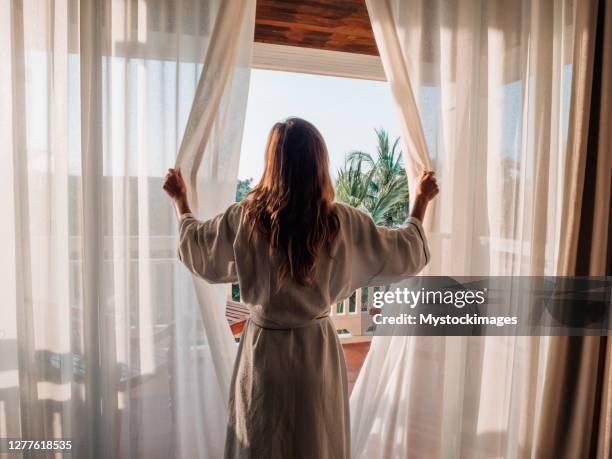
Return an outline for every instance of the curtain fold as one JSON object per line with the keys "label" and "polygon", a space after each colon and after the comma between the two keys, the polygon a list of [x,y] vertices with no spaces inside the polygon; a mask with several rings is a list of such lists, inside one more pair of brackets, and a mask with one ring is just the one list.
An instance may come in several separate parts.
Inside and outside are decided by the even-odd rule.
{"label": "curtain fold", "polygon": [[[433,1],[366,0],[375,36],[397,106],[420,117],[426,151],[413,139],[404,139],[407,164],[425,164],[421,157],[428,156],[442,189],[425,222],[433,256],[425,275],[554,275],[560,254],[565,161],[573,67],[574,28],[577,3],[564,0],[548,0],[515,2],[467,0]],[[353,455],[360,457],[531,457],[537,452],[536,429],[549,415],[541,410],[549,340],[544,337],[375,337],[351,397]],[[420,137],[418,123],[403,128],[403,135]],[[394,82],[410,81],[413,99]],[[415,181],[415,171],[409,168],[409,180]],[[411,119],[400,115],[404,124]]]}
{"label": "curtain fold", "polygon": [[[402,136],[405,146],[404,151],[411,153],[404,156],[409,174],[413,177],[417,177],[423,170],[431,170],[431,163],[412,85],[411,86],[409,67],[411,63],[404,59],[401,46],[398,27],[395,23],[390,2],[378,2],[375,7],[368,6],[368,11],[372,27],[378,42],[382,42],[385,46],[379,46],[379,52],[384,68],[393,68],[393,72],[387,72],[387,80],[391,88],[399,117],[401,121]],[[415,196],[413,186],[414,180],[409,182],[411,196]]]}
{"label": "curtain fold", "polygon": [[196,283],[176,259],[176,217],[160,186],[167,168],[174,164],[180,147],[179,163],[191,178],[190,193],[198,198],[196,213],[204,218],[224,209],[234,198],[240,143],[248,90],[255,1],[147,0],[131,1],[59,0],[13,0],[0,2],[0,56],[4,65],[0,78],[0,135],[3,162],[0,201],[5,219],[2,230],[0,270],[3,280],[0,314],[0,437],[32,439],[72,438],[74,457],[220,457],[224,444],[227,395],[235,346],[224,315],[226,290]]}
{"label": "curtain fold", "polygon": [[[208,50],[176,161],[186,179],[191,206],[198,218],[208,219],[224,211],[235,200],[238,169],[250,75],[256,4],[254,0],[222,2],[211,38],[211,46]],[[225,308],[228,295],[228,285],[213,285],[193,275],[194,284],[207,347],[200,351],[202,361],[183,358],[177,348],[177,376],[176,381],[178,409],[177,435],[181,440],[182,457],[221,457],[224,445],[229,391],[237,347],[225,316]],[[201,445],[193,439],[205,439]],[[193,428],[206,431],[204,436]],[[207,378],[203,381],[201,374],[206,374]],[[218,384],[212,384],[213,377]],[[199,420],[194,426],[193,419]],[[198,317],[190,316],[192,321]]]}

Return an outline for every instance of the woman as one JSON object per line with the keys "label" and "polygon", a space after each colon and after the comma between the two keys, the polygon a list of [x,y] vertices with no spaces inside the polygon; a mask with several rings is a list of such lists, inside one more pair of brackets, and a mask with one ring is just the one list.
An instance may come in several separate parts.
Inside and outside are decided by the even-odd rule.
{"label": "woman", "polygon": [[429,260],[429,251],[421,223],[428,203],[439,192],[433,172],[424,172],[420,178],[411,215],[402,229],[394,230],[376,226],[367,214],[334,201],[334,191],[328,168],[328,153],[322,136],[312,124],[297,118],[291,118],[272,127],[265,153],[265,171],[260,182],[241,203],[234,204],[224,213],[206,222],[197,221],[191,214],[181,173],[170,169],[163,187],[173,199],[180,223],[178,256],[192,273],[214,283],[239,283],[243,301],[249,306],[250,314],[241,338],[230,391],[229,418],[225,451],[225,458],[349,458],[350,440],[347,376],[343,352],[329,314],[330,305],[339,302],[360,287],[386,285],[418,273]]}

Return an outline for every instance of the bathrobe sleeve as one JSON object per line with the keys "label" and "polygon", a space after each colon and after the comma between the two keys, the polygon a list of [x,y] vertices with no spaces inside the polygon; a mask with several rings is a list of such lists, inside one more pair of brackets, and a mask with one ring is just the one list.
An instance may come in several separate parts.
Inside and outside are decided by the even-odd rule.
{"label": "bathrobe sleeve", "polygon": [[342,206],[344,212],[348,213],[348,223],[343,231],[345,238],[350,240],[350,247],[348,251],[348,267],[351,271],[351,282],[354,289],[367,286],[380,286],[398,282],[408,277],[418,274],[430,260],[429,247],[422,224],[417,218],[409,217],[401,228],[393,229],[377,226],[369,215],[347,206]]}
{"label": "bathrobe sleeve", "polygon": [[241,207],[235,203],[226,212],[206,221],[199,221],[191,214],[183,214],[179,221],[179,233],[178,258],[193,274],[211,283],[233,283],[238,281],[236,267],[234,251],[234,244],[241,217]]}

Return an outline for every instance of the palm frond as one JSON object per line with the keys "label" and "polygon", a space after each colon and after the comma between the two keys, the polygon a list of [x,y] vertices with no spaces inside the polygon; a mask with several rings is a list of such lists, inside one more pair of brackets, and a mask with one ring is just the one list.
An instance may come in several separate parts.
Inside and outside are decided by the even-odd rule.
{"label": "palm frond", "polygon": [[364,201],[368,196],[368,194],[374,173],[373,169],[366,173],[362,172],[362,161],[351,161],[346,168],[341,168],[338,172],[338,177],[336,183],[336,188],[339,201],[347,204],[353,207],[360,207]]}
{"label": "palm frond", "polygon": [[336,185],[338,200],[354,207],[360,208],[369,213],[377,224],[392,227],[402,224],[408,214],[408,187],[406,173],[402,163],[402,151],[398,148],[400,139],[395,139],[391,145],[388,134],[384,129],[374,129],[377,137],[377,149],[375,157],[367,152],[356,150],[346,155],[344,167],[339,170]]}
{"label": "palm frond", "polygon": [[368,210],[377,224],[384,224],[388,219],[388,214],[398,205],[406,202],[408,191],[408,185],[405,177],[398,176],[384,186],[380,191],[377,197]]}
{"label": "palm frond", "polygon": [[352,163],[356,161],[359,162],[364,163],[371,168],[375,167],[376,162],[372,156],[369,153],[357,150],[350,152],[346,155],[345,159],[345,163]]}

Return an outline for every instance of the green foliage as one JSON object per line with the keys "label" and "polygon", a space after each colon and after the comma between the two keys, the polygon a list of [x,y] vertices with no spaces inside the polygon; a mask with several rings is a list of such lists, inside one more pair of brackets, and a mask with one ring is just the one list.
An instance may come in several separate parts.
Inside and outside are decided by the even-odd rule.
{"label": "green foliage", "polygon": [[231,292],[232,300],[237,302],[241,302],[240,288],[239,284],[232,284],[231,288]]}
{"label": "green foliage", "polygon": [[402,162],[402,153],[399,147],[399,137],[391,145],[387,132],[381,129],[375,131],[378,140],[377,153],[375,157],[369,153],[361,151],[353,151],[346,156],[344,165],[338,172],[336,187],[338,201],[360,209],[370,214],[376,224],[391,227],[398,227],[404,222],[408,215],[409,207],[409,193],[406,172]]}
{"label": "green foliage", "polygon": [[252,187],[253,178],[249,178],[244,180],[238,179],[237,187],[236,192],[236,202],[239,202],[251,191]]}

